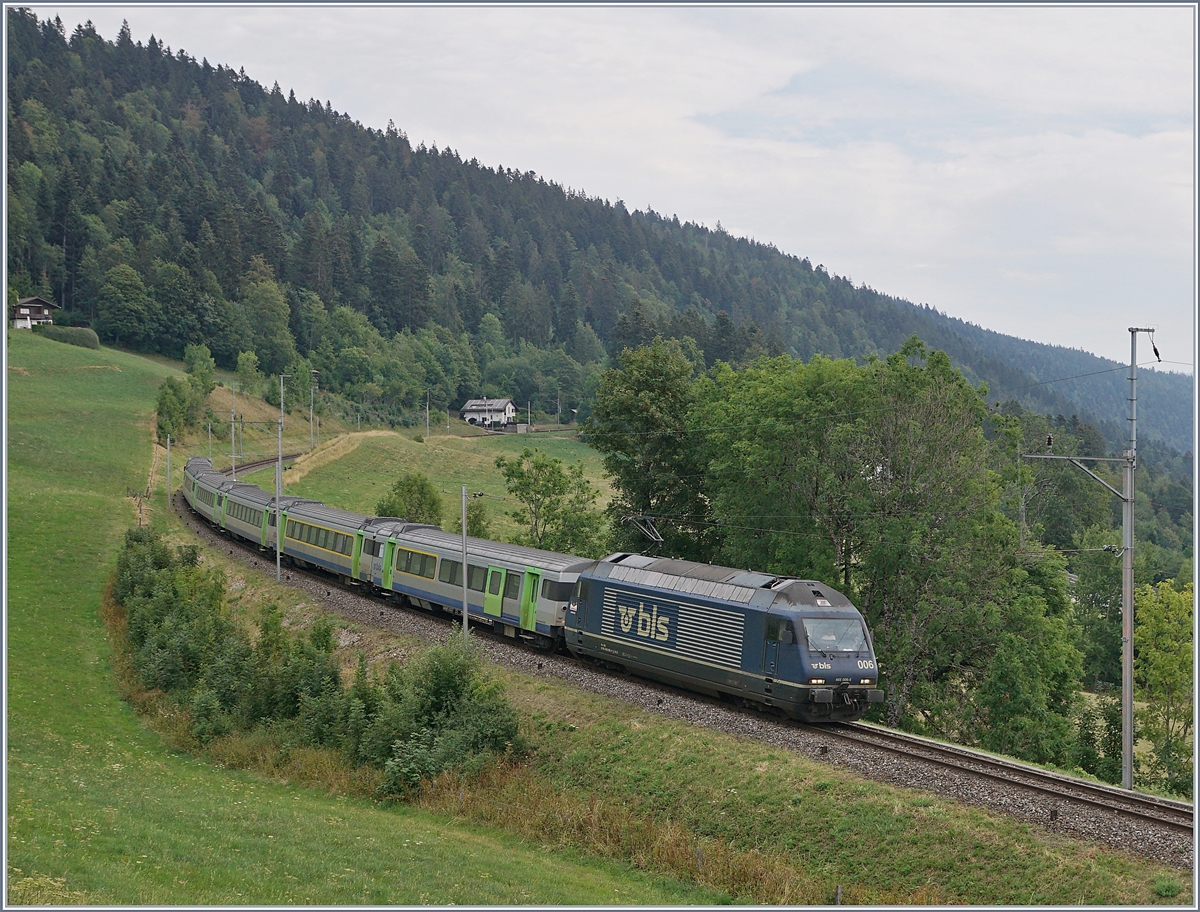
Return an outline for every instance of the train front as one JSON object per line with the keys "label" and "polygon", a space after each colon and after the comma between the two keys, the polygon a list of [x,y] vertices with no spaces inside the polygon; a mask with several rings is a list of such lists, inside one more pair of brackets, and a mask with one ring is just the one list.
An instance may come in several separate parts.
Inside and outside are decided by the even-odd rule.
{"label": "train front", "polygon": [[884,692],[878,688],[879,670],[870,635],[862,615],[852,603],[837,591],[813,581],[795,581],[781,591],[772,612],[783,608],[791,615],[795,632],[788,669],[779,668],[790,680],[799,683],[799,699],[793,706],[802,720],[809,722],[853,721],[861,717],[872,703],[884,702]]}

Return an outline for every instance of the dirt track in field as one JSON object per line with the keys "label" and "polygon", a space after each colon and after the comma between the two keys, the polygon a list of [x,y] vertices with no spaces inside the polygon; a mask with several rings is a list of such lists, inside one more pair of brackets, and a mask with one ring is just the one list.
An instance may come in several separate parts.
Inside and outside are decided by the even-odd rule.
{"label": "dirt track in field", "polygon": [[342,434],[311,452],[298,457],[284,474],[284,484],[289,485],[297,483],[310,472],[343,458],[358,448],[364,439],[370,437],[400,437],[396,432],[388,430],[370,430]]}

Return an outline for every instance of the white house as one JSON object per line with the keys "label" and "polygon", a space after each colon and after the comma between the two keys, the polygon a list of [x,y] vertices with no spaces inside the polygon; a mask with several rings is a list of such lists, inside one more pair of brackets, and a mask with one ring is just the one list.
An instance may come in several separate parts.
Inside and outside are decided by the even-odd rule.
{"label": "white house", "polygon": [[511,399],[488,399],[484,398],[468,400],[460,410],[460,418],[470,424],[486,427],[503,427],[514,421],[516,414],[516,408]]}

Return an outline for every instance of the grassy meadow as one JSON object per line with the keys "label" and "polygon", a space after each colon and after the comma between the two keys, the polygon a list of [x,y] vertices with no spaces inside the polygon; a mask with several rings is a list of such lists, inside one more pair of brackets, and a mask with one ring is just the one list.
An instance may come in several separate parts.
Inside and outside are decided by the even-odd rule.
{"label": "grassy meadow", "polygon": [[[828,905],[838,893],[846,904],[1192,904],[1191,873],[1054,835],[916,790],[890,788],[766,745],[697,727],[579,691],[564,682],[493,667],[519,712],[532,752],[524,765],[495,768],[467,783],[445,775],[410,806],[382,806],[370,800],[372,774],[349,770],[328,752],[283,749],[268,734],[220,738],[202,751],[175,735],[180,726],[166,705],[146,700],[150,715],[141,717],[122,700],[101,614],[103,590],[122,534],[138,512],[126,492],[147,487],[155,389],[172,367],[107,350],[89,351],[14,332],[9,348],[8,796],[9,902],[68,904],[704,904],[727,901]],[[332,425],[315,454],[296,460],[286,490],[368,513],[393,478],[405,471],[424,470],[445,493],[449,513],[462,483],[491,495],[493,527],[503,536],[503,481],[493,459],[531,443],[600,475],[598,455],[572,439],[437,435],[419,443],[412,433],[334,434]],[[301,591],[281,588],[215,549],[204,556],[227,573],[231,612],[250,619],[266,600],[279,603],[291,627],[303,627],[321,609]],[[347,671],[362,652],[376,670],[423,647],[411,639],[339,619],[335,635]],[[191,540],[178,521],[164,510],[160,473],[149,519],[178,541]],[[186,455],[208,453],[204,433],[177,447],[172,472],[178,486]],[[286,451],[307,450],[307,423],[288,419]],[[246,402],[247,419],[268,421],[274,413],[263,403]],[[272,488],[272,470],[251,477]]]}
{"label": "grassy meadow", "polygon": [[[606,504],[612,490],[604,476],[600,455],[570,434],[496,435],[458,435],[434,434],[422,442],[420,434],[385,431],[350,432],[338,439],[327,440],[312,454],[301,457],[283,477],[287,494],[312,498],[333,506],[368,514],[374,513],[376,505],[398,477],[409,472],[421,472],[430,477],[443,496],[444,527],[452,528],[461,509],[461,485],[466,485],[469,493],[483,492],[494,536],[508,538],[517,534],[518,524],[507,514],[520,505],[506,495],[503,475],[495,465],[496,456],[516,457],[524,447],[537,448],[570,464],[581,461],[585,474],[601,492],[599,506]],[[238,477],[272,491],[274,487],[274,468],[266,468]]]}
{"label": "grassy meadow", "polygon": [[[558,853],[504,831],[410,808],[393,808],[231,768],[176,751],[120,698],[101,614],[103,593],[123,531],[136,520],[137,506],[126,493],[146,489],[152,457],[152,418],[157,387],[172,368],[120,352],[72,347],[17,331],[8,340],[7,685],[8,904],[193,905],[335,904],[702,903],[719,900],[718,893],[568,851]],[[152,521],[170,528],[159,474]],[[172,464],[177,484],[188,447],[180,447]],[[207,452],[202,436],[189,449]]]}

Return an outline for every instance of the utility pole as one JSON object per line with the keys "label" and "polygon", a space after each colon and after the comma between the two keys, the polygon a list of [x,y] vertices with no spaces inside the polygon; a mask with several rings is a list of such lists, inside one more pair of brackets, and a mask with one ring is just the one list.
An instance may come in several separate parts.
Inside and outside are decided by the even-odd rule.
{"label": "utility pole", "polygon": [[281,503],[282,493],[282,434],[284,423],[284,383],[285,377],[292,376],[280,373],[280,415],[278,421],[278,453],[276,470],[275,501],[276,525],[276,560],[277,582],[281,582],[281,549],[283,532]]}
{"label": "utility pole", "polygon": [[166,478],[167,500],[168,510],[171,502],[171,435],[167,434],[167,474]]}
{"label": "utility pole", "polygon": [[310,385],[310,453],[314,448],[314,402],[315,390],[317,386],[319,371],[314,369],[310,371],[311,382]]}
{"label": "utility pole", "polygon": [[461,518],[462,524],[461,547],[462,573],[462,626],[464,647],[469,646],[468,632],[469,618],[468,587],[467,536],[467,489],[464,484],[461,489]]}
{"label": "utility pole", "polygon": [[[1025,454],[1024,458],[1066,460],[1092,477],[1120,499],[1123,507],[1122,512],[1122,788],[1133,789],[1134,716],[1133,709],[1134,645],[1134,509],[1135,505],[1134,476],[1136,465],[1136,388],[1137,370],[1136,341],[1138,332],[1151,335],[1151,344],[1157,358],[1158,353],[1153,341],[1153,328],[1128,327],[1131,337],[1129,413],[1129,429],[1127,446],[1121,458],[1081,457]],[[1080,463],[1080,459],[1095,462],[1117,462],[1123,464],[1123,486],[1120,492]]]}
{"label": "utility pole", "polygon": [[236,423],[236,390],[235,383],[231,382],[231,479],[236,481],[236,439],[235,435]]}
{"label": "utility pole", "polygon": [[208,424],[208,457],[211,464],[212,457],[212,440],[211,436],[212,430],[211,420]]}
{"label": "utility pole", "polygon": [[426,399],[427,397],[425,414],[426,420],[426,436],[427,440],[430,435],[430,423],[429,400],[429,390],[427,390]]}

